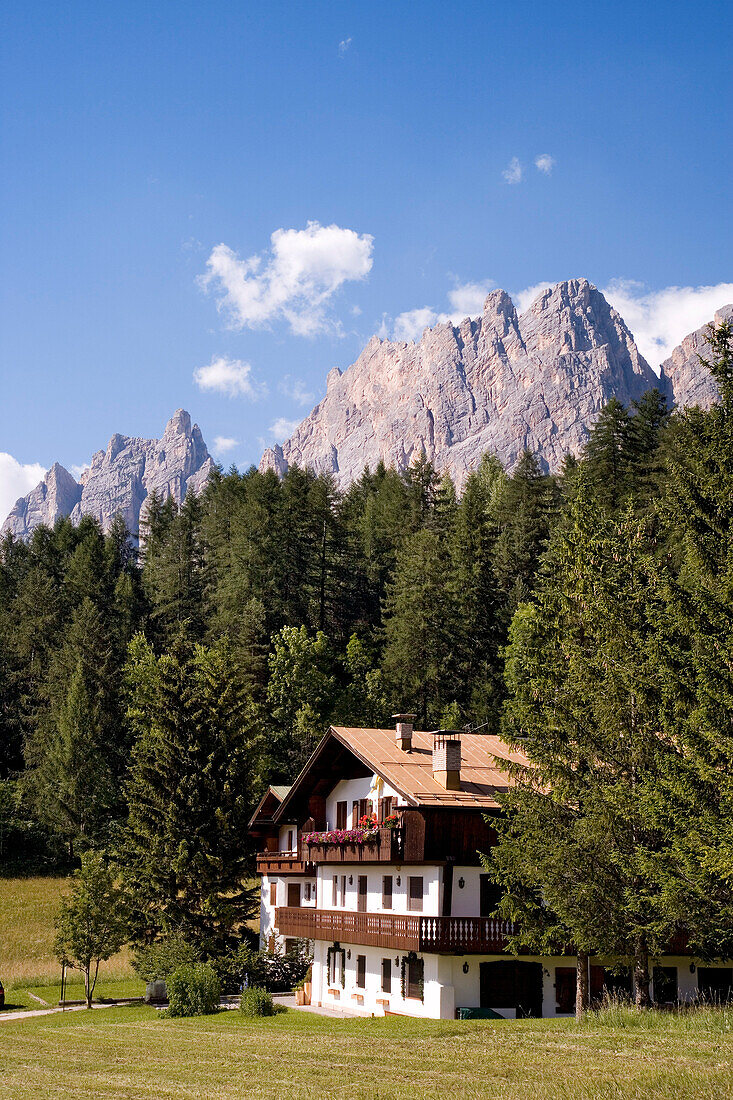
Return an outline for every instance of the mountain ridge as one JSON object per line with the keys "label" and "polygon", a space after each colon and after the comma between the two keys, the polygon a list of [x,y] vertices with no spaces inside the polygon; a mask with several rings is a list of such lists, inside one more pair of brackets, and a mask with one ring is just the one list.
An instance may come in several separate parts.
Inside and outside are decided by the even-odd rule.
{"label": "mountain ridge", "polygon": [[[379,460],[403,470],[422,452],[442,471],[448,470],[460,489],[485,452],[492,452],[511,470],[526,448],[536,453],[544,469],[557,470],[566,452],[579,453],[601,408],[614,396],[627,405],[652,386],[658,388],[679,408],[698,403],[707,409],[717,398],[716,384],[697,358],[709,354],[706,325],[687,335],[655,374],[640,352],[622,317],[589,280],[577,278],[544,290],[520,315],[507,292],[497,289],[487,295],[481,317],[427,327],[418,341],[398,342],[372,336],[354,363],[343,371],[336,366],[327,373],[325,395],[284,444],[265,450],[259,468],[283,474],[293,464],[332,474],[343,489]],[[56,462],[37,486],[15,504],[0,530],[27,539],[38,525],[69,515],[75,524],[85,515],[93,515],[106,531],[118,513],[135,536],[146,499],[152,491],[181,503],[188,491],[200,492],[214,466],[200,429],[181,408],[171,417],[160,440],[114,435],[78,480]],[[733,304],[716,311],[715,323],[733,319]]]}

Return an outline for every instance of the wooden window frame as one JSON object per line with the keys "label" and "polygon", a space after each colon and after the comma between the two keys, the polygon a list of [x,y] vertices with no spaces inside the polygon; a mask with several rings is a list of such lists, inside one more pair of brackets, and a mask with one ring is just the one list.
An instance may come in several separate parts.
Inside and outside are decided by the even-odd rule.
{"label": "wooden window frame", "polygon": [[381,975],[381,990],[385,993],[392,993],[392,958],[382,958]]}
{"label": "wooden window frame", "polygon": [[356,988],[361,989],[366,989],[366,955],[357,955],[356,960],[356,976],[355,980]]}
{"label": "wooden window frame", "polygon": [[336,829],[343,830],[347,828],[348,810],[348,802],[345,800],[336,802]]}

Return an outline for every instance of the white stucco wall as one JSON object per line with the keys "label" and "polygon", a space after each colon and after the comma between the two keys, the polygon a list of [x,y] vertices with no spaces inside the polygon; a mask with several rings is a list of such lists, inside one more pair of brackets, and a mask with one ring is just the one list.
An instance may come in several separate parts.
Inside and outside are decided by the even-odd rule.
{"label": "white stucco wall", "polygon": [[[359,876],[367,875],[367,912],[383,912],[382,905],[382,877],[391,873],[393,881],[392,908],[388,911],[395,913],[408,913],[408,880],[410,876],[423,876],[423,915],[435,916],[440,914],[441,868],[428,865],[416,865],[402,866],[398,871],[395,865],[354,863],[320,864],[317,871],[318,881],[318,908],[357,911],[358,881]],[[335,904],[333,894],[333,875],[346,876],[346,905]]]}
{"label": "white stucco wall", "polygon": [[[347,827],[351,827],[352,821],[352,802],[368,798],[372,783],[372,777],[339,781],[327,797],[326,806],[327,829],[337,829],[337,803],[344,800],[347,804]],[[386,784],[382,784],[380,798],[394,797],[399,805],[405,801],[390,787]]]}

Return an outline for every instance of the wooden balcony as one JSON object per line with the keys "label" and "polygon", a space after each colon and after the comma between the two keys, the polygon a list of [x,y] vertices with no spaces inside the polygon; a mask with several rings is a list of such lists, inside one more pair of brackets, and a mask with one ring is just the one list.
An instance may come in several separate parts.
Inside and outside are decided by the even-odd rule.
{"label": "wooden balcony", "polygon": [[307,859],[304,859],[302,853],[294,852],[264,852],[258,854],[256,858],[256,869],[259,874],[278,875],[315,875],[316,871],[315,865]]}
{"label": "wooden balcony", "polygon": [[279,934],[287,937],[336,941],[401,951],[416,951],[449,954],[497,953],[504,950],[511,927],[510,923],[491,918],[430,917],[417,914],[365,913],[340,910],[324,910],[300,908],[277,908],[276,913],[276,924]]}
{"label": "wooden balcony", "polygon": [[402,829],[379,828],[375,833],[375,837],[361,844],[339,844],[331,843],[303,845],[304,851],[313,863],[351,863],[394,862],[398,860],[402,849]]}

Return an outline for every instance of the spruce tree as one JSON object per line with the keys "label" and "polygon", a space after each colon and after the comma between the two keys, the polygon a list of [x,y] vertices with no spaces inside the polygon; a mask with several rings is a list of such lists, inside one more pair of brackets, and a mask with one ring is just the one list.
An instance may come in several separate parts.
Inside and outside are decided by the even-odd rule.
{"label": "spruce tree", "polygon": [[527,755],[531,766],[511,769],[518,785],[501,799],[507,820],[488,862],[505,891],[501,910],[521,923],[516,942],[537,949],[572,941],[582,953],[633,957],[637,1005],[649,1003],[649,956],[665,950],[680,921],[661,887],[667,873],[670,828],[669,795],[679,777],[677,748],[660,734],[665,686],[658,660],[658,623],[667,614],[645,531],[629,512],[619,525],[604,518],[582,485],[572,505],[568,522],[555,543],[535,603],[520,609],[514,619],[507,656],[508,697],[504,727],[508,740]]}
{"label": "spruce tree", "polygon": [[204,956],[222,953],[236,944],[255,906],[255,890],[247,884],[252,854],[247,822],[261,790],[258,737],[248,702],[237,678],[236,667],[225,644],[204,648],[179,635],[168,652],[156,659],[148,643],[139,635],[131,644],[127,671],[129,719],[137,733],[126,791],[129,815],[122,834],[119,857],[130,899],[136,942],[148,942],[161,935],[176,932],[197,945]]}

